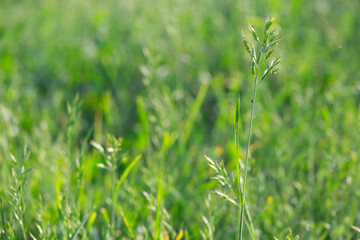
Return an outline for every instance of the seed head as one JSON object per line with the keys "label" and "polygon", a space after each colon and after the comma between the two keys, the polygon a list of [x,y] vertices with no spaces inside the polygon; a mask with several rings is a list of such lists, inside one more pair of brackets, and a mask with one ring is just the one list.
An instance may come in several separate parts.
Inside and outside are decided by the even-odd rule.
{"label": "seed head", "polygon": [[267,55],[266,58],[267,59],[270,57],[274,50],[275,49],[271,49]]}
{"label": "seed head", "polygon": [[252,66],[251,67],[253,76],[255,73],[255,64],[256,63],[252,62]]}
{"label": "seed head", "polygon": [[257,34],[256,33],[255,29],[252,25],[248,25],[250,26],[248,27],[250,32],[251,32],[251,33],[253,37],[256,41],[260,42],[260,40]]}
{"label": "seed head", "polygon": [[246,40],[244,33],[242,33],[243,37],[243,43],[245,47],[245,48],[250,55],[251,55],[250,47],[249,46]]}
{"label": "seed head", "polygon": [[267,33],[271,26],[275,20],[275,18],[273,17],[269,18],[267,18],[266,21],[264,31],[264,35],[267,35]]}

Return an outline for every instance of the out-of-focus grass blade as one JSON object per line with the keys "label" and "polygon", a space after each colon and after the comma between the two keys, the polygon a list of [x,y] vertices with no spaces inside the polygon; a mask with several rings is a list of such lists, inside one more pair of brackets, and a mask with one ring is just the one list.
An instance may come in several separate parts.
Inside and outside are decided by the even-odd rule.
{"label": "out-of-focus grass blade", "polygon": [[187,230],[185,230],[185,240],[189,240],[190,238]]}
{"label": "out-of-focus grass blade", "polygon": [[163,195],[163,189],[164,187],[161,181],[159,179],[158,187],[157,198],[156,215],[155,232],[155,239],[158,240],[160,239],[160,231],[161,213],[161,203]]}
{"label": "out-of-focus grass blade", "polygon": [[250,212],[247,205],[245,203],[245,210],[247,214],[248,219],[245,220],[247,220],[246,222],[248,226],[247,226],[253,240],[256,240],[256,236],[255,235],[253,222],[251,217]]}
{"label": "out-of-focus grass blade", "polygon": [[150,138],[149,129],[148,117],[146,111],[144,104],[143,98],[139,97],[136,100],[139,117],[139,118],[142,128],[141,132],[136,143],[137,146],[135,147],[141,151],[145,150],[148,144],[149,138]]}
{"label": "out-of-focus grass blade", "polygon": [[104,221],[107,227],[108,226],[109,226],[110,221],[109,218],[107,211],[105,208],[102,208],[100,211],[102,215]]}
{"label": "out-of-focus grass blade", "polygon": [[187,141],[190,135],[194,125],[196,118],[197,117],[208,90],[210,84],[210,80],[208,79],[202,83],[196,98],[191,108],[189,117],[187,119],[185,123],[184,133],[183,135],[182,142],[184,145]]}
{"label": "out-of-focus grass blade", "polygon": [[180,230],[179,234],[177,235],[176,240],[181,240],[181,238],[182,238],[184,234],[183,235],[183,230]]}
{"label": "out-of-focus grass blade", "polygon": [[37,240],[35,236],[33,236],[33,235],[30,231],[29,234],[31,238],[31,239],[36,240]]}
{"label": "out-of-focus grass blade", "polygon": [[95,212],[92,212],[87,223],[87,229],[89,230],[92,226],[96,219],[97,215],[98,214],[94,211]]}
{"label": "out-of-focus grass blade", "polygon": [[103,147],[99,144],[92,140],[91,142],[90,140],[90,145],[91,145],[95,148],[100,152],[103,154],[105,153],[105,151]]}
{"label": "out-of-focus grass blade", "polygon": [[2,202],[3,196],[2,189],[0,189],[0,210],[2,222],[3,229],[5,237],[5,239],[7,239],[7,235],[5,222],[5,216],[3,208],[3,200]]}
{"label": "out-of-focus grass blade", "polygon": [[353,225],[352,224],[351,228],[356,231],[360,233],[360,228]]}
{"label": "out-of-focus grass blade", "polygon": [[70,235],[69,240],[77,239],[76,238],[76,237],[79,233],[81,229],[85,224],[88,220],[91,214],[92,213],[88,213],[84,219],[81,223],[76,229],[74,233]]}
{"label": "out-of-focus grass blade", "polygon": [[81,152],[80,150],[82,157],[85,153],[85,150],[87,145],[88,145],[89,140],[93,131],[93,126],[91,126],[87,133],[87,134],[81,146]]}
{"label": "out-of-focus grass blade", "polygon": [[117,205],[118,211],[119,211],[123,219],[124,223],[129,231],[131,235],[132,239],[135,239],[135,232],[132,227],[122,207],[118,204]]}
{"label": "out-of-focus grass blade", "polygon": [[138,155],[127,167],[120,178],[115,188],[115,190],[112,197],[112,200],[115,201],[117,194],[121,186],[129,174],[131,170],[135,165],[138,161],[140,159],[141,155]]}

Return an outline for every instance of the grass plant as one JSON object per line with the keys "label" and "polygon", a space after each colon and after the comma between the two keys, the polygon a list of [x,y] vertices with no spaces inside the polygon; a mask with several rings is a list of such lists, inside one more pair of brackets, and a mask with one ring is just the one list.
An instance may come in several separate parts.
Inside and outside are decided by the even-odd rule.
{"label": "grass plant", "polygon": [[[251,48],[243,32],[243,43],[246,50],[249,53],[251,61],[251,69],[254,76],[253,87],[253,93],[251,101],[251,105],[250,118],[246,149],[246,156],[244,168],[241,166],[242,162],[239,156],[240,140],[239,136],[241,133],[239,128],[240,122],[240,96],[238,96],[236,107],[234,134],[235,138],[236,160],[236,180],[234,188],[231,181],[228,176],[226,169],[223,163],[218,164],[205,155],[208,165],[216,172],[216,176],[212,178],[217,180],[220,185],[232,190],[232,195],[236,197],[237,200],[233,199],[223,192],[219,191],[215,191],[215,193],[239,208],[238,215],[238,238],[243,240],[243,224],[246,214],[247,220],[246,224],[252,239],[256,239],[254,225],[248,208],[246,204],[246,198],[245,198],[249,159],[251,154],[250,150],[255,101],[257,89],[263,80],[270,74],[275,74],[278,69],[277,67],[280,62],[280,57],[275,58],[268,60],[271,56],[278,42],[278,38],[280,30],[279,27],[273,27],[276,18],[272,17],[267,18],[265,23],[263,40],[260,40],[253,26],[249,24],[249,30],[257,47],[253,44]],[[265,69],[262,68],[266,62],[267,65]],[[265,59],[261,58],[266,55]],[[243,173],[240,169],[244,169]]]}
{"label": "grass plant", "polygon": [[[30,154],[25,146],[21,159],[19,160],[16,159],[12,153],[10,156],[12,161],[11,170],[13,179],[12,183],[9,187],[9,191],[10,203],[12,205],[13,211],[14,216],[17,222],[20,227],[23,239],[28,239],[27,228],[25,221],[24,222],[26,210],[25,195],[26,185],[28,181],[28,177],[31,169],[26,166]],[[14,224],[11,228],[12,229],[16,227]]]}
{"label": "grass plant", "polygon": [[[261,75],[260,68],[261,70],[261,64],[271,57],[275,47],[278,43],[279,30],[278,26],[272,29],[271,28],[276,18],[272,17],[267,19],[265,24],[264,31],[264,35],[263,40],[260,40],[253,26],[249,24],[249,30],[256,44],[260,45],[260,48],[255,48],[255,46],[250,47],[243,33],[243,42],[246,49],[249,54],[251,59],[251,63],[252,73],[254,75],[253,88],[253,95],[251,101],[251,106],[250,121],[249,125],[246,152],[245,166],[243,175],[244,181],[242,190],[239,190],[239,193],[241,193],[239,205],[241,205],[241,210],[239,220],[240,223],[239,228],[239,239],[242,240],[243,228],[243,224],[245,213],[245,209],[246,201],[245,203],[247,177],[248,173],[249,158],[251,154],[250,149],[252,130],[254,111],[255,102],[257,90],[263,80],[270,74],[275,74],[278,70],[277,66],[280,62],[280,57],[275,58],[268,61],[266,68]],[[240,100],[238,100],[237,114],[236,119],[235,127],[235,131],[238,131],[239,110],[240,104],[239,105]],[[237,157],[237,170],[240,171],[240,163]],[[240,174],[239,172],[238,177],[239,188],[241,187]],[[234,136],[236,137],[235,142],[239,141],[237,140],[238,133]],[[238,148],[238,144],[236,144],[236,148]],[[263,56],[266,56],[264,61]]]}

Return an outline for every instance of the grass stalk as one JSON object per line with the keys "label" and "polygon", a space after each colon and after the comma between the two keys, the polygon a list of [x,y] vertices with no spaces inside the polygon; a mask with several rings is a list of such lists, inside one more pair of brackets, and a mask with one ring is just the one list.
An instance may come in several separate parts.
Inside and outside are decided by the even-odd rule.
{"label": "grass stalk", "polygon": [[[240,228],[241,220],[241,213],[242,203],[243,199],[245,201],[243,198],[243,192],[241,188],[241,181],[240,172],[241,166],[240,168],[239,149],[239,145],[240,141],[239,137],[240,129],[239,131],[240,110],[240,95],[238,95],[236,111],[235,124],[235,141],[236,155],[237,163],[236,161],[237,173],[238,192],[237,193],[239,197],[238,198],[238,205],[239,209],[238,214],[238,224]],[[254,228],[252,220],[248,206],[244,203],[245,209],[245,210],[248,220],[246,223],[247,229],[248,227],[249,232],[251,232],[252,238],[253,240],[257,239],[255,237]],[[240,230],[239,233],[240,235]]]}
{"label": "grass stalk", "polygon": [[[254,87],[253,93],[251,113],[249,128],[247,143],[247,148],[245,164],[244,175],[244,181],[242,194],[241,205],[240,223],[239,230],[240,234],[239,235],[239,239],[241,240],[242,238],[243,223],[245,206],[246,184],[247,180],[248,162],[249,162],[250,150],[251,139],[252,127],[253,121],[254,109],[256,94],[256,87]],[[254,82],[254,86],[256,86],[257,82],[257,72],[255,78]]]}
{"label": "grass stalk", "polygon": [[[238,193],[240,197],[238,199],[239,202],[238,205],[240,209],[242,205],[242,194],[241,185],[240,168],[239,149],[239,138],[238,140],[239,127],[240,111],[240,95],[238,95],[236,111],[235,122],[235,139],[236,155],[236,159],[237,175],[238,189]],[[238,220],[239,227],[241,224],[241,213],[239,209]]]}
{"label": "grass stalk", "polygon": [[[115,211],[116,203],[114,199],[112,199],[111,213],[112,223],[113,239],[116,239],[116,222]],[[115,192],[116,176],[116,169],[113,169],[112,172],[112,190],[113,194]]]}
{"label": "grass stalk", "polygon": [[[257,89],[261,83],[268,75],[276,73],[278,69],[277,66],[280,62],[280,57],[272,59],[268,63],[266,68],[261,76],[259,74],[261,67],[262,62],[270,57],[279,40],[277,39],[279,34],[278,28],[274,28],[274,30],[270,31],[271,26],[274,22],[276,18],[267,18],[264,29],[264,36],[263,41],[261,41],[255,29],[252,25],[249,25],[249,30],[255,42],[260,45],[257,50],[254,45],[250,48],[250,47],[243,33],[243,43],[247,52],[249,53],[251,59],[252,65],[252,74],[256,76],[254,76],[253,90],[253,95],[251,101],[251,113],[247,140],[245,166],[243,175],[244,179],[242,191],[241,192],[240,179],[240,171],[239,162],[237,165],[239,185],[239,193],[241,200],[238,201],[241,205],[240,217],[239,232],[239,240],[242,240],[243,228],[243,224],[245,216],[245,209],[250,221],[250,214],[246,205],[246,188],[248,169],[249,163],[249,159],[251,155],[250,149],[252,132],[252,128],[254,116],[254,111]],[[238,131],[237,123],[240,116],[236,116],[236,131]],[[251,233],[254,238],[253,226],[251,227],[252,232]],[[266,55],[265,59],[262,59],[262,55]],[[239,110],[237,108],[237,115]],[[240,100],[238,100],[238,106]],[[238,148],[237,150],[237,156],[238,154]]]}

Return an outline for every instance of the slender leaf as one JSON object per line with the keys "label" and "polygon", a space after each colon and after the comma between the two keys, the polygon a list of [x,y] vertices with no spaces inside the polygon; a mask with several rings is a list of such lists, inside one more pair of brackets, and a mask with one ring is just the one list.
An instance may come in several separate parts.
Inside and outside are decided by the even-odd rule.
{"label": "slender leaf", "polygon": [[115,201],[117,194],[121,186],[129,174],[132,169],[138,161],[140,159],[141,155],[138,155],[127,167],[120,178],[115,188],[112,198],[113,201]]}

